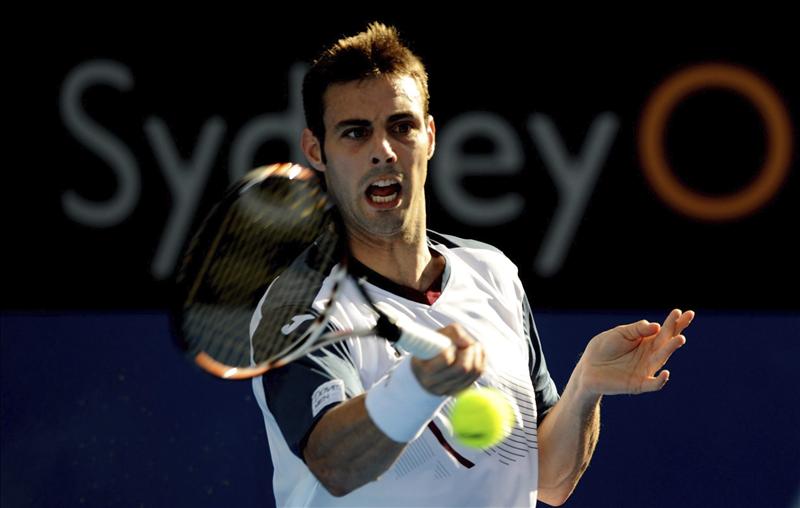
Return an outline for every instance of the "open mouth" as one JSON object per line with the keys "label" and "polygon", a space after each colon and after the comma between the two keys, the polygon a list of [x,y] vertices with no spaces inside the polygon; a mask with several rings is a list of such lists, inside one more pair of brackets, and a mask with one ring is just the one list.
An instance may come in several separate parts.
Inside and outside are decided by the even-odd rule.
{"label": "open mouth", "polygon": [[400,201],[402,193],[402,186],[399,181],[393,178],[385,178],[372,183],[365,191],[365,196],[372,207],[384,209],[387,208],[392,208],[398,205]]}

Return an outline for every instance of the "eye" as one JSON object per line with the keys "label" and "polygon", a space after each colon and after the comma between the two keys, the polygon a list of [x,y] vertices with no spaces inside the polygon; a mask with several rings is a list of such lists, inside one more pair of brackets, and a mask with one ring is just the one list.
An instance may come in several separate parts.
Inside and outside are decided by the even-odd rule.
{"label": "eye", "polygon": [[411,133],[415,129],[415,125],[411,122],[403,122],[394,125],[393,130],[397,133],[403,135],[407,135]]}
{"label": "eye", "polygon": [[361,139],[366,137],[369,133],[367,127],[353,127],[355,128],[350,128],[346,130],[342,133],[342,137],[353,139]]}

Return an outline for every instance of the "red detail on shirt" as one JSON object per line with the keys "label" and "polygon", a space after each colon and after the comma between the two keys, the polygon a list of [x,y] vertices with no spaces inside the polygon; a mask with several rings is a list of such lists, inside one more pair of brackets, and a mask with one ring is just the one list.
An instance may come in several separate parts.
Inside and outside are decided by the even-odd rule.
{"label": "red detail on shirt", "polygon": [[[427,301],[428,305],[432,305],[439,297],[441,294],[441,289],[439,284],[439,288],[435,290],[433,289],[429,289],[425,291],[424,295]],[[441,279],[439,281],[441,284]]]}
{"label": "red detail on shirt", "polygon": [[355,277],[366,276],[367,281],[392,293],[410,300],[429,305],[431,305],[441,296],[444,271],[436,278],[426,290],[422,291],[400,285],[372,270],[355,258],[351,258],[349,261],[348,271]]}

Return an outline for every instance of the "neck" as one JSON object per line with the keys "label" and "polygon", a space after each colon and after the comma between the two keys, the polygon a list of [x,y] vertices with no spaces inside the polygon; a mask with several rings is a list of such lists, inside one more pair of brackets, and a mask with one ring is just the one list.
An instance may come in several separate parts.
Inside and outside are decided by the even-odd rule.
{"label": "neck", "polygon": [[444,259],[440,256],[433,256],[428,247],[424,225],[400,235],[386,238],[378,237],[368,237],[356,234],[351,231],[348,237],[351,254],[362,263],[371,269],[398,284],[421,291],[428,288],[444,269]]}

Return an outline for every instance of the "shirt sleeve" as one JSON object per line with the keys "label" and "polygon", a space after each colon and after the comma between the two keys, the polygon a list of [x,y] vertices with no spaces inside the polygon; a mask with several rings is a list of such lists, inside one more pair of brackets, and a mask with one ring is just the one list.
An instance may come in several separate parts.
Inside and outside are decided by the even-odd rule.
{"label": "shirt sleeve", "polygon": [[537,409],[537,425],[541,424],[542,420],[558,401],[560,397],[555,384],[548,370],[531,309],[526,296],[523,296],[523,316],[526,336],[529,347],[529,370],[534,389]]}
{"label": "shirt sleeve", "polygon": [[[304,460],[303,452],[309,436],[320,419],[331,409],[348,398],[362,391],[358,374],[353,362],[346,342],[338,342],[319,349],[284,366],[267,371],[261,378],[267,406],[278,425],[285,441],[295,455]],[[291,322],[290,331],[284,331],[272,320],[262,320],[255,332],[256,335],[270,335],[280,333],[290,333],[298,337],[298,341],[314,323],[315,314],[314,310],[301,310]],[[326,326],[324,332],[334,331],[336,327],[330,320]]]}
{"label": "shirt sleeve", "polygon": [[320,368],[320,363],[330,359],[328,355],[334,355],[342,359],[335,348],[326,348],[310,354],[283,367],[269,371],[263,375],[262,379],[267,405],[277,423],[290,450],[305,462],[303,453],[309,436],[317,424],[328,411],[347,399],[344,380],[334,377]]}

